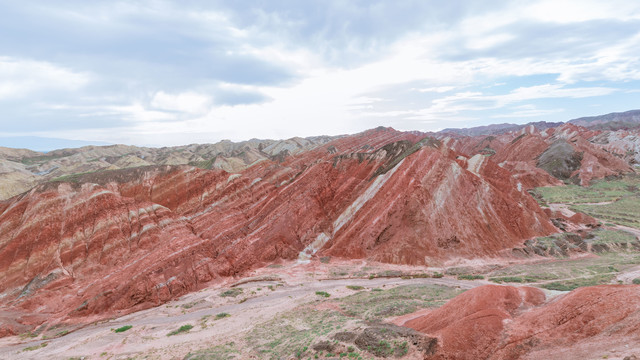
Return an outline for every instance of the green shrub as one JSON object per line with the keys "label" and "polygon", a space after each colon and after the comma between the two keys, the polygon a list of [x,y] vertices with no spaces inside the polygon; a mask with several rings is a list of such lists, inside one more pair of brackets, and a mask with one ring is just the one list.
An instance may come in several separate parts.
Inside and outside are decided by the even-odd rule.
{"label": "green shrub", "polygon": [[434,272],[436,273],[433,273],[432,278],[441,278],[445,275],[443,274],[438,272]]}
{"label": "green shrub", "polygon": [[640,285],[640,278],[636,278],[632,280],[632,283],[638,285]]}
{"label": "green shrub", "polygon": [[31,351],[40,349],[45,347],[49,344],[47,342],[43,342],[43,343],[29,347],[24,348],[23,351]]}
{"label": "green shrub", "polygon": [[351,290],[355,290],[355,291],[364,289],[364,287],[363,286],[353,285],[350,285],[346,286],[346,287]]}
{"label": "green shrub", "polygon": [[188,324],[182,326],[178,329],[171,332],[167,334],[167,336],[171,336],[179,334],[185,332],[187,332],[193,328],[193,325]]}
{"label": "green shrub", "polygon": [[235,297],[241,294],[244,291],[240,288],[233,288],[220,293],[221,298],[222,297]]}
{"label": "green shrub", "polygon": [[127,325],[123,326],[114,330],[115,333],[119,333],[124,332],[132,328],[132,325]]}
{"label": "green shrub", "polygon": [[218,320],[216,319],[221,319],[226,317],[230,317],[231,315],[227,313],[224,312],[216,314],[215,319]]}
{"label": "green shrub", "polygon": [[423,273],[417,273],[419,274],[415,274],[411,275],[413,279],[414,278],[428,278],[430,277],[429,274]]}
{"label": "green shrub", "polygon": [[315,294],[319,296],[326,297],[330,297],[330,294],[324,291],[316,291]]}
{"label": "green shrub", "polygon": [[490,281],[498,283],[504,283],[502,282],[513,283],[524,283],[525,279],[521,277],[511,276],[507,276],[503,277],[497,277],[489,278]]}
{"label": "green shrub", "polygon": [[473,280],[484,279],[484,276],[480,275],[462,274],[464,275],[460,275],[456,278],[459,280]]}

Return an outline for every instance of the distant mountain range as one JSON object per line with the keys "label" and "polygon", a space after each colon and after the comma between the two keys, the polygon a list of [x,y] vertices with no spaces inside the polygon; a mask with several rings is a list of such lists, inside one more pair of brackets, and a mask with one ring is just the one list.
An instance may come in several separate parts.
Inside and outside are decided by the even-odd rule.
{"label": "distant mountain range", "polygon": [[[576,125],[595,130],[613,130],[628,129],[636,127],[640,125],[640,110],[631,110],[625,112],[615,113],[611,113],[603,115],[573,119],[566,122]],[[540,130],[556,127],[565,123],[563,122],[550,122],[540,121],[538,122],[532,122],[525,124],[516,124],[508,123],[496,124],[467,128],[449,128],[441,130],[439,133],[444,134],[453,134],[465,136],[496,135],[519,130],[532,125]]]}
{"label": "distant mountain range", "polygon": [[494,124],[469,128],[448,128],[440,131],[441,134],[455,134],[465,136],[494,135],[501,134],[512,131],[517,131],[532,125],[540,130],[559,126],[563,124],[563,122],[549,122],[541,121],[539,122],[532,122],[525,124],[514,124],[508,123],[498,124]]}
{"label": "distant mountain range", "polygon": [[571,120],[568,122],[570,123],[592,129],[611,130],[627,129],[639,126],[640,124],[640,110],[631,110],[626,112],[612,113],[604,115],[588,117],[584,117]]}
{"label": "distant mountain range", "polygon": [[97,141],[93,141],[73,140],[58,138],[39,137],[33,136],[17,136],[15,137],[0,137],[0,146],[4,147],[26,149],[42,152],[46,152],[58,149],[69,148],[76,148],[91,145],[101,146],[104,145],[111,145],[110,143]]}

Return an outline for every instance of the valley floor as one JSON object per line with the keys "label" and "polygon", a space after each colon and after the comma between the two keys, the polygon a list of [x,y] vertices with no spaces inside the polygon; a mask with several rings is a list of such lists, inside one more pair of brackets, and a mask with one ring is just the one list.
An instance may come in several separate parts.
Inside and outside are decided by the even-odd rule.
{"label": "valley floor", "polygon": [[[494,275],[511,274],[511,281],[518,274],[531,274],[542,268],[551,273],[557,269],[578,269],[558,276],[586,277],[579,269],[597,269],[599,256],[588,256],[574,259],[539,261],[513,261],[509,263],[475,263],[451,268],[448,274],[441,278],[425,277],[424,268],[332,260],[326,264],[315,261],[308,264],[291,263],[266,267],[237,282],[220,283],[163,305],[110,320],[79,327],[61,327],[51,329],[35,338],[13,336],[0,339],[0,359],[276,359],[313,358],[318,354],[323,358],[340,355],[311,349],[313,345],[328,340],[337,332],[361,331],[364,327],[385,322],[400,324],[442,305],[449,299],[468,289],[490,283],[485,277],[497,281]],[[639,257],[628,254],[631,258],[616,272],[617,280],[631,281],[638,273]],[[343,356],[359,359],[377,358],[370,353],[356,348],[341,349]],[[423,359],[412,346],[401,350],[399,344],[397,349],[407,359]],[[616,347],[593,354],[593,358],[616,359]],[[472,273],[485,273],[474,280],[463,280]],[[545,290],[549,299],[564,291]],[[114,331],[126,326],[132,327],[122,332]],[[604,257],[603,264],[612,260]]]}

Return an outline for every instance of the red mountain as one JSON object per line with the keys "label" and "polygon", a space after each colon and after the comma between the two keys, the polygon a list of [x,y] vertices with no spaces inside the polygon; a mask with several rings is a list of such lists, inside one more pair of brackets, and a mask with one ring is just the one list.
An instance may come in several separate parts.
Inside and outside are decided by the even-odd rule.
{"label": "red mountain", "polygon": [[484,156],[463,157],[437,140],[418,134],[380,128],[355,135],[339,138],[309,151],[260,162],[238,173],[181,166],[147,167],[92,173],[74,177],[72,182],[52,182],[40,185],[29,192],[0,203],[0,310],[23,314],[5,322],[2,334],[18,333],[45,321],[52,323],[73,317],[83,321],[125,313],[156,305],[202,287],[217,278],[237,275],[280,259],[310,259],[314,254],[367,259],[404,264],[438,264],[452,259],[491,256],[521,244],[524,240],[558,231],[518,181],[509,172]]}

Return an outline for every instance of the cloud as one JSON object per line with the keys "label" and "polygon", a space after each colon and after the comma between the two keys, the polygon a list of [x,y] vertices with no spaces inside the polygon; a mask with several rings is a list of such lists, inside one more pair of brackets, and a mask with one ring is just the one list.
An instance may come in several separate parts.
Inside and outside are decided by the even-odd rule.
{"label": "cloud", "polygon": [[211,105],[212,99],[207,95],[194,92],[187,92],[176,94],[169,94],[159,90],[151,99],[150,106],[159,110],[184,112],[187,113],[197,114],[206,112]]}
{"label": "cloud", "polygon": [[146,143],[175,144],[180,141],[284,137],[353,132],[380,125],[423,130],[476,123],[497,118],[560,120],[579,115],[594,101],[602,105],[597,111],[621,111],[634,95],[626,92],[640,83],[640,62],[636,49],[640,48],[640,5],[630,1],[540,0],[525,2],[459,0],[447,2],[408,0],[391,2],[382,0],[326,1],[185,1],[155,0],[132,2],[74,0],[56,4],[36,0],[27,5],[17,2],[3,4],[0,19],[3,29],[0,35],[0,102],[0,121],[4,131],[19,133],[38,131],[112,142],[135,142],[143,138]]}
{"label": "cloud", "polygon": [[47,62],[28,59],[20,59],[4,56],[0,56],[0,100],[14,99],[31,95],[43,91],[72,91],[77,90],[88,84],[90,80],[90,76],[86,73],[75,72],[69,69]]}

